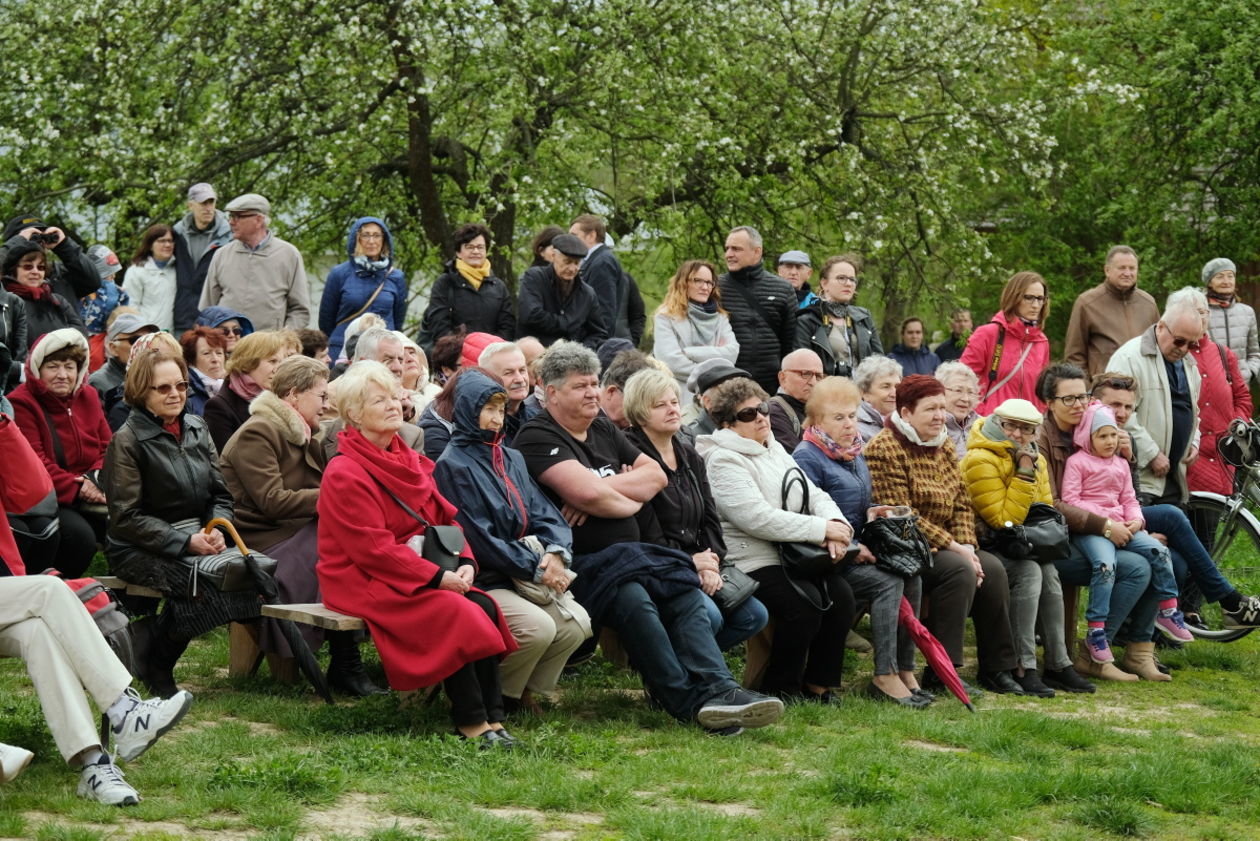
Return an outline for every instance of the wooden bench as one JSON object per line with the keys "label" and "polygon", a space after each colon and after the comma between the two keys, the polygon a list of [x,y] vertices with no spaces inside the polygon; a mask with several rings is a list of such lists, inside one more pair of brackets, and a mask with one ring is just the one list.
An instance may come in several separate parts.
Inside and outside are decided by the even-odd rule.
{"label": "wooden bench", "polygon": [[162,598],[161,592],[141,585],[133,584],[115,576],[95,576],[96,580],[105,586],[117,592],[141,597]]}
{"label": "wooden bench", "polygon": [[290,604],[262,605],[262,616],[278,619],[286,619],[301,624],[305,624],[331,631],[343,631],[366,630],[366,623],[360,618],[341,614],[319,603],[309,604]]}

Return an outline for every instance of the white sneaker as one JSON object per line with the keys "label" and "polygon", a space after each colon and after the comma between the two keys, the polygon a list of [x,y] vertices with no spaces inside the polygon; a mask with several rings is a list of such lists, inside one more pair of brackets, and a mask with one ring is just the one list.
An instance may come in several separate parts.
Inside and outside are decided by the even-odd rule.
{"label": "white sneaker", "polygon": [[31,751],[16,746],[0,743],[0,783],[6,783],[15,779],[22,773],[32,760],[34,755]]}
{"label": "white sneaker", "polygon": [[192,702],[192,695],[185,690],[178,691],[169,699],[156,698],[141,700],[133,688],[126,691],[135,699],[136,703],[119,724],[111,728],[115,738],[117,757],[124,761],[131,761],[139,757],[161,736],[182,719]]}
{"label": "white sneaker", "polygon": [[108,805],[125,806],[138,804],[141,798],[134,788],[126,782],[122,772],[114,763],[111,757],[106,752],[97,763],[84,766],[77,791],[79,796]]}

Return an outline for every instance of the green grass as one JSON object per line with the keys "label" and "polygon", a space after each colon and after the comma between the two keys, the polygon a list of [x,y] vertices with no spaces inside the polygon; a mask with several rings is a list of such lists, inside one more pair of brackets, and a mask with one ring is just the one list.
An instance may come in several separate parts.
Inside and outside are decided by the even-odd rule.
{"label": "green grass", "polygon": [[[413,841],[432,838],[498,841],[637,839],[1048,839],[1246,839],[1260,837],[1260,694],[1260,634],[1229,645],[1199,643],[1161,655],[1176,671],[1173,683],[1103,684],[1097,694],[1044,700],[985,696],[974,715],[947,698],[926,711],[901,710],[846,693],[840,708],[792,707],[780,725],[726,739],[711,738],[642,705],[635,676],[598,659],[565,680],[562,703],[545,717],[512,723],[526,747],[513,754],[482,754],[452,736],[442,704],[400,707],[396,694],[326,707],[305,687],[278,686],[265,676],[231,681],[225,675],[227,637],[221,630],[194,643],[176,674],[198,697],[186,721],[126,771],[146,799],[136,808],[117,811],[75,797],[75,778],[58,756],[18,662],[0,660],[0,740],[35,749],[38,758],[22,778],[0,790],[0,839],[217,839]],[[869,679],[870,661],[851,654],[845,682],[853,690]]]}

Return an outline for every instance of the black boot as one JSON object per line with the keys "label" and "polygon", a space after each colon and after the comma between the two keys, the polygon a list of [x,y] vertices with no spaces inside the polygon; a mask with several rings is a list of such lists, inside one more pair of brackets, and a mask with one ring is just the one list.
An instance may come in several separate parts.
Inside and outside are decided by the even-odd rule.
{"label": "black boot", "polygon": [[141,679],[152,694],[165,699],[173,696],[178,690],[173,674],[173,669],[189,644],[189,640],[176,640],[165,634],[154,633],[150,639],[147,665],[138,665]]}
{"label": "black boot", "polygon": [[388,691],[377,686],[370,680],[363,667],[358,644],[354,638],[353,632],[329,632],[327,636],[331,657],[327,677],[329,687],[349,696],[362,697],[384,693]]}

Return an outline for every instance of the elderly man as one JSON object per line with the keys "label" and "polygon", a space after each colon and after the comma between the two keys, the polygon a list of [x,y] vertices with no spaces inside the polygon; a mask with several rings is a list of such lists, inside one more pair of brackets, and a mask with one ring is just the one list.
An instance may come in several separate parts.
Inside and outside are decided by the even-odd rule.
{"label": "elderly man", "polygon": [[88,382],[99,393],[104,410],[107,415],[122,396],[121,391],[134,340],[145,334],[159,332],[159,326],[146,322],[138,313],[124,312],[116,315],[107,329],[105,348],[107,362],[89,376]]}
{"label": "elderly man", "polygon": [[1106,257],[1103,282],[1077,297],[1073,305],[1065,340],[1065,361],[1085,369],[1088,378],[1108,369],[1107,362],[1119,347],[1140,334],[1159,319],[1158,305],[1149,294],[1137,288],[1139,262],[1135,251],[1127,245],[1118,245],[1111,248]]}
{"label": "elderly man", "polygon": [[498,342],[489,345],[483,349],[478,359],[478,365],[499,381],[508,394],[503,427],[504,444],[511,445],[524,424],[538,414],[539,409],[527,405],[526,401],[532,390],[532,381],[524,352],[517,342]]}
{"label": "elderly man", "polygon": [[641,543],[637,514],[668,482],[658,463],[635,448],[611,421],[599,416],[598,361],[593,353],[574,342],[557,342],[537,363],[546,388],[546,411],[526,424],[516,440],[530,473],[574,527],[573,593],[595,621],[616,631],[652,697],[679,721],[695,721],[708,730],[731,735],[745,728],[770,724],[782,715],[783,702],[741,689],[731,676],[716,643],[691,558],[682,552]]}
{"label": "elderly man", "polygon": [[199,308],[198,304],[214,251],[232,242],[233,233],[226,213],[216,208],[217,194],[210,184],[203,182],[192,185],[187,192],[187,213],[173,225],[175,236],[175,255],[177,274],[177,287],[174,311],[175,335],[179,335],[194,325]]}
{"label": "elderly man", "polygon": [[768,392],[775,392],[780,361],[795,348],[798,304],[795,291],[789,282],[766,270],[762,265],[763,241],[760,233],[749,226],[739,226],[730,231],[725,244],[725,260],[728,271],[720,276],[719,283],[723,305],[728,311],[731,324],[740,348],[735,364],[743,369]]}
{"label": "elderly man", "polygon": [[[391,330],[381,327],[372,327],[358,336],[352,365],[365,360],[377,361],[385,365],[399,382],[399,397],[403,406],[404,417],[408,422],[403,424],[398,433],[406,445],[418,453],[425,454],[426,431],[417,424],[417,414],[411,398],[402,385],[402,380],[406,359],[404,346],[400,338]],[[332,420],[321,421],[321,433],[325,454],[330,460],[338,451],[338,435],[345,427],[343,419],[337,418]],[[331,395],[336,387],[335,379],[330,385],[329,405],[333,403]],[[449,428],[442,446],[449,438]]]}
{"label": "elderly man", "polygon": [[199,302],[199,309],[221,304],[245,314],[257,330],[288,328],[295,330],[310,326],[309,285],[302,256],[293,245],[273,235],[269,229],[270,202],[260,194],[248,193],[231,200],[226,207],[234,241],[214,251]]}
{"label": "elderly man", "polygon": [[601,374],[599,400],[602,414],[623,431],[631,426],[623,407],[625,385],[632,375],[653,366],[646,355],[636,350],[624,350],[617,354]]}
{"label": "elderly man", "polygon": [[517,333],[532,334],[544,345],[549,345],[560,339],[573,340],[593,349],[598,347],[610,336],[595,291],[579,277],[581,260],[588,253],[585,244],[577,237],[570,234],[559,234],[552,241],[550,266],[533,266],[524,272],[520,280]]}
{"label": "elderly man", "polygon": [[808,349],[798,349],[784,357],[778,376],[779,388],[770,401],[770,420],[773,437],[791,454],[801,441],[802,427],[806,416],[805,407],[814,389],[814,385],[824,377],[822,362],[818,354]]}
{"label": "elderly man", "polygon": [[788,281],[796,293],[799,308],[804,308],[810,305],[817,298],[813,294],[808,281],[812,274],[812,266],[809,255],[805,252],[800,250],[792,250],[782,253],[778,259],[777,268],[778,276]]}

